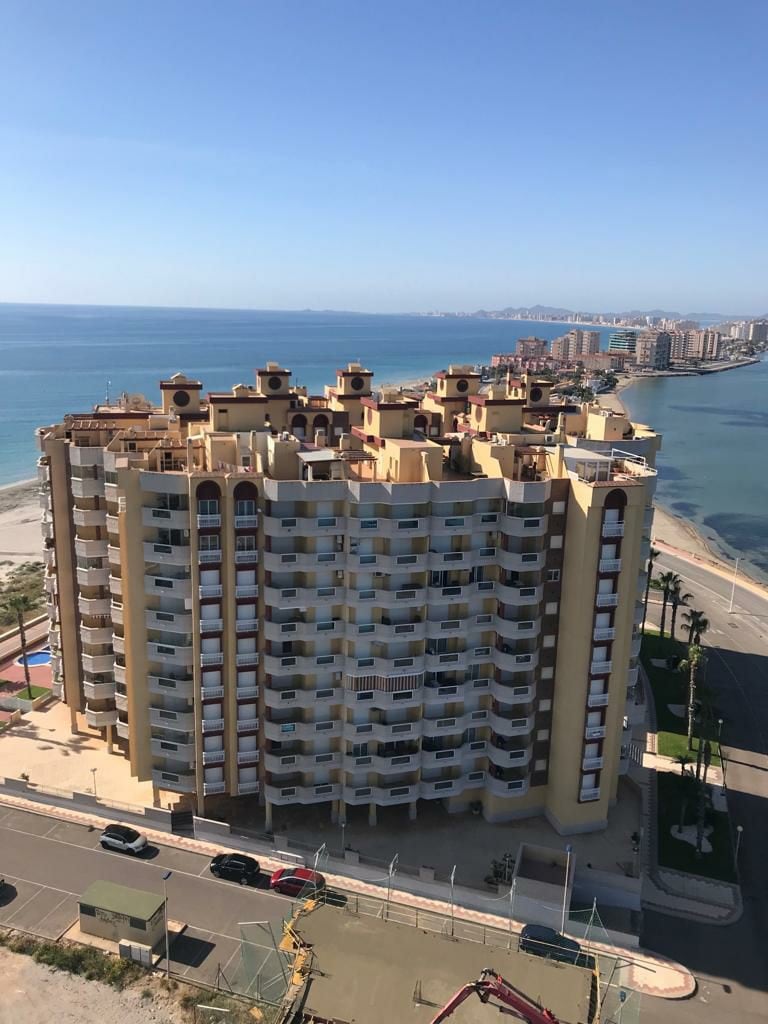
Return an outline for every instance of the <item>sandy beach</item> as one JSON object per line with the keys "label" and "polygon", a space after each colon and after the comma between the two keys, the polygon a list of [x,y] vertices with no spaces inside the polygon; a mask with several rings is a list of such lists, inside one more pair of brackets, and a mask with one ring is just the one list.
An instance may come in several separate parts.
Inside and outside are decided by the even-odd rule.
{"label": "sandy beach", "polygon": [[24,562],[42,561],[42,539],[40,529],[40,508],[38,498],[38,487],[36,479],[0,487],[0,580],[4,579],[15,566]]}

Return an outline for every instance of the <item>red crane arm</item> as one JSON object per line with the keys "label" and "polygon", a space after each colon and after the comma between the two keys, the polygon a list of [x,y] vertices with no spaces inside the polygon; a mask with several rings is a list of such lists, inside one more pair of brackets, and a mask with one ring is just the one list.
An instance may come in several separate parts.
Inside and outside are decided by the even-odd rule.
{"label": "red crane arm", "polygon": [[476,993],[482,1002],[488,1002],[490,998],[494,997],[513,1009],[527,1024],[559,1024],[558,1020],[550,1010],[540,1007],[515,989],[492,969],[484,969],[476,981],[463,986],[439,1012],[432,1020],[430,1024],[442,1024],[471,994]]}

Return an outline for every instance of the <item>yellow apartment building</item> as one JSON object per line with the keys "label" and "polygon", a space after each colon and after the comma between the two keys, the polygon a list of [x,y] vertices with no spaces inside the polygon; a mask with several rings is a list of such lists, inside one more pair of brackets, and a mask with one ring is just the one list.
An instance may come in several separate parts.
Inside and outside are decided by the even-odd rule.
{"label": "yellow apartment building", "polygon": [[652,430],[594,406],[564,405],[550,394],[551,383],[524,378],[486,389],[469,366],[450,366],[425,396],[373,390],[371,371],[350,363],[320,397],[292,386],[290,370],[269,362],[250,384],[203,396],[202,384],[179,374],[161,383],[158,405],[134,395],[38,430],[39,468],[55,688],[65,703],[125,754],[136,777],[152,781],[160,798],[210,814],[223,797],[247,800],[271,824],[275,807],[323,803],[332,819],[344,821],[356,806],[375,824],[379,806],[404,805],[415,818],[421,801],[441,801],[450,812],[472,808],[493,822],[544,814],[562,834],[604,828],[626,761],[626,706],[637,680],[642,606],[660,438]]}

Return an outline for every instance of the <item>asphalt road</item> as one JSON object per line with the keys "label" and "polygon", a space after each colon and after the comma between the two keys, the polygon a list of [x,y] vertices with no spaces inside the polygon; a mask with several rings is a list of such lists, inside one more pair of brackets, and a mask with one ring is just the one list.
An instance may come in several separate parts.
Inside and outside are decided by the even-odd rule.
{"label": "asphalt road", "polygon": [[[722,744],[726,760],[726,780],[732,824],[744,826],[739,858],[744,906],[743,918],[733,926],[703,926],[657,913],[646,913],[642,945],[684,963],[698,977],[699,991],[691,1000],[675,1003],[644,999],[642,1019],[667,1024],[688,1024],[732,1020],[742,1023],[768,1020],[768,815],[768,629],[768,601],[737,584],[733,612],[728,611],[733,584],[704,568],[664,553],[656,563],[659,571],[672,570],[684,578],[685,590],[695,594],[690,606],[704,611],[712,624],[702,641],[708,652],[707,684],[714,690],[717,707],[723,719]],[[661,608],[654,604],[648,619],[658,623]]]}
{"label": "asphalt road", "polygon": [[169,919],[187,923],[186,932],[171,945],[171,970],[205,984],[214,985],[220,967],[234,988],[241,957],[240,922],[261,922],[252,932],[251,964],[269,961],[268,973],[272,978],[278,969],[269,935],[270,924],[279,943],[283,918],[291,915],[292,901],[273,893],[212,878],[209,871],[209,857],[165,846],[152,847],[145,856],[137,858],[101,849],[98,831],[37,814],[0,807],[0,876],[5,876],[6,889],[0,893],[0,923],[57,939],[78,917],[77,900],[93,880],[105,880],[163,894],[162,874],[169,870],[173,872],[167,883]]}

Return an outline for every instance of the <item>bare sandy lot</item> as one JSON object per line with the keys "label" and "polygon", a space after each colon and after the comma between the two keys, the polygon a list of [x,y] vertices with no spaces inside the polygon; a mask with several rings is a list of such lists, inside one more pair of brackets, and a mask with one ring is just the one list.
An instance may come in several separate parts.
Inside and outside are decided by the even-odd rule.
{"label": "bare sandy lot", "polygon": [[3,579],[14,566],[24,562],[41,561],[43,544],[40,529],[40,518],[41,510],[39,506],[36,481],[32,481],[0,488],[0,579]]}

